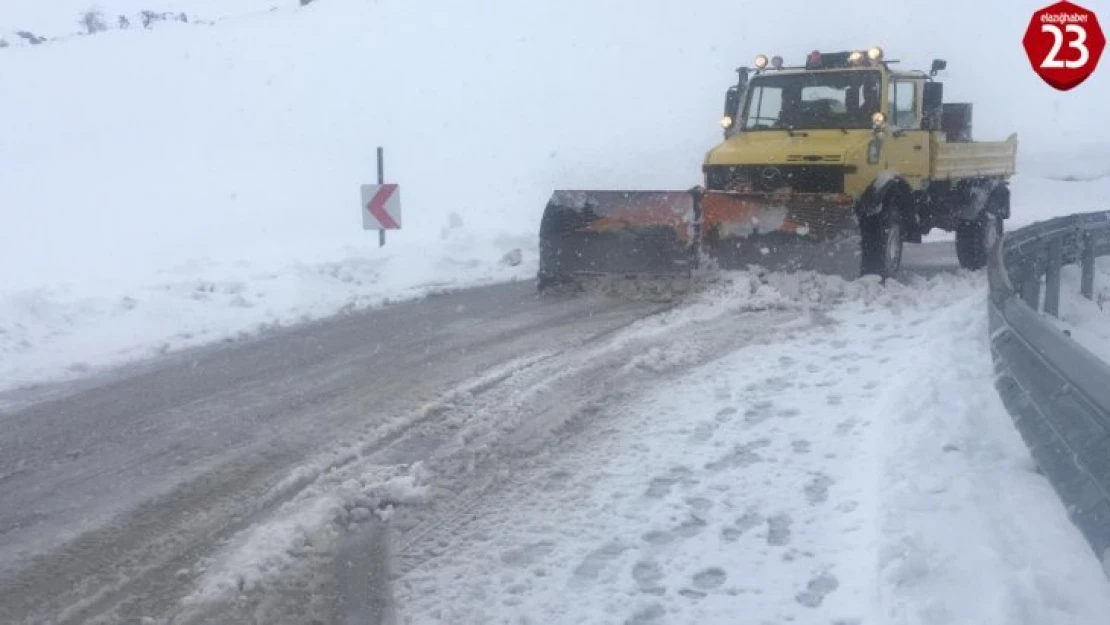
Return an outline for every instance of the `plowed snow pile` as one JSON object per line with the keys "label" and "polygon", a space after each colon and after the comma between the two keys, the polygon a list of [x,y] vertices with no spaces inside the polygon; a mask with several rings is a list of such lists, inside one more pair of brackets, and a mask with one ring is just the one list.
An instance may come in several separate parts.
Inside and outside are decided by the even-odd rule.
{"label": "plowed snow pile", "polygon": [[918,286],[851,294],[866,301],[838,303],[830,282],[778,276],[770,282],[793,302],[814,300],[809,327],[784,332],[784,342],[748,347],[656,388],[645,397],[599,416],[581,437],[534,468],[516,475],[447,539],[426,547],[431,555],[401,579],[397,601],[406,623],[770,623],[882,625],[1031,625],[1104,623],[1110,608],[1110,585],[1048,484],[1035,470],[993,388],[981,279],[941,277]]}

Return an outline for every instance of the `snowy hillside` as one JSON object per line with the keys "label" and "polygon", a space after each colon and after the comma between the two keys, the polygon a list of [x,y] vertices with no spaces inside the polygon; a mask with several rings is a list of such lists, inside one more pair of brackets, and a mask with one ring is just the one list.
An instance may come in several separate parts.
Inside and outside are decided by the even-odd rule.
{"label": "snowy hillside", "polygon": [[[947,98],[975,101],[977,137],[990,140],[1018,131],[1023,155],[1059,154],[1024,171],[1015,183],[1015,225],[1053,214],[1086,209],[1108,193],[1108,178],[1087,183],[1049,182],[1038,172],[1067,175],[1076,141],[1090,146],[1081,171],[1102,158],[1110,131],[1093,124],[1109,91],[1105,70],[1071,94],[1055,93],[1033,75],[1020,49],[1020,34],[1036,2],[949,3],[962,17],[954,22],[938,3],[921,0],[866,16],[826,3],[795,3],[813,19],[798,23],[794,9],[747,19],[760,4],[730,0],[679,3],[616,1],[473,2],[320,0],[304,8],[288,0],[104,0],[97,5],[106,17],[148,10],[186,12],[198,21],[72,37],[86,2],[13,0],[0,7],[3,33],[32,28],[59,41],[0,49],[5,88],[0,113],[10,124],[0,150],[0,352],[0,386],[24,384],[184,346],[447,286],[532,276],[535,268],[535,234],[543,204],[553,187],[685,188],[698,180],[700,158],[719,136],[716,120],[733,69],[761,51],[798,58],[809,50],[880,44],[907,65],[924,66],[937,55],[948,59]],[[357,185],[371,180],[376,145],[387,149],[387,178],[403,184],[404,232],[391,234],[385,249],[359,227]],[[501,258],[519,248],[521,263],[504,266]]]}
{"label": "snowy hillside", "polygon": [[[160,27],[165,21],[176,22],[183,18],[187,23],[200,24],[216,22],[228,18],[238,18],[268,11],[272,8],[297,4],[297,0],[54,0],[47,2],[32,0],[6,0],[0,16],[0,36],[11,46],[33,45],[29,38],[18,36],[19,31],[28,33],[43,41],[37,45],[68,40],[78,35],[88,33],[89,25],[110,30],[123,28]],[[143,13],[152,14],[144,25]]]}

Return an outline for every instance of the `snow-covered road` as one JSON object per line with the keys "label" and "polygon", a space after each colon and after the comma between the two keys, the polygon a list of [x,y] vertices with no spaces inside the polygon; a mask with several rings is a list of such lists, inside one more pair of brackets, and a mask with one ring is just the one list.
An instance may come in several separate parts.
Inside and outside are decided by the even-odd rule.
{"label": "snow-covered road", "polygon": [[536,301],[533,284],[519,283],[466,291],[302,326],[248,342],[190,352],[59,389],[29,406],[0,414],[0,623],[83,623],[100,614],[111,624],[166,610],[189,589],[190,576],[178,577],[226,538],[265,518],[273,509],[311,483],[309,460],[342,465],[345,456],[373,447],[404,455],[395,444],[400,433],[439,414],[431,408],[480,383],[494,383],[506,371],[609,333],[661,308],[654,303],[593,300]]}
{"label": "snow-covered road", "polygon": [[906,283],[851,282],[810,274],[734,274],[680,303],[589,297],[535,298],[531,282],[472,289],[281,331],[256,340],[175,355],[138,368],[65,386],[5,415],[0,437],[0,536],[0,620],[7,622],[301,623],[365,622],[392,609],[408,623],[591,622],[726,622],[743,613],[754,623],[1094,623],[1110,610],[1110,586],[1045,480],[1036,473],[991,384],[982,275],[952,271],[950,243],[909,248]]}
{"label": "snow-covered road", "polygon": [[432,550],[434,554],[403,574],[398,587],[399,612],[407,623],[768,623],[1045,625],[1103,623],[1110,612],[1110,585],[1045,480],[1034,471],[1025,448],[993,390],[981,278],[941,276],[916,289],[894,286],[881,293],[858,292],[866,301],[811,308],[811,324],[783,332],[782,341],[745,347],[656,387],[643,398],[607,410],[572,441],[521,472],[459,524],[408,551]]}

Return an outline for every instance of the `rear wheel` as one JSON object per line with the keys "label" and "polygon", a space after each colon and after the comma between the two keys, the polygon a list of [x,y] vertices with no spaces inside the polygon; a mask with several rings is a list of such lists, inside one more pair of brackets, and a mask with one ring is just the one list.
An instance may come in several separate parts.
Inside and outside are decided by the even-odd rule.
{"label": "rear wheel", "polygon": [[1003,231],[1003,222],[988,205],[974,220],[961,220],[958,224],[956,230],[956,251],[960,266],[965,269],[974,271],[980,269],[986,265],[990,250],[1001,236]]}
{"label": "rear wheel", "polygon": [[887,204],[878,215],[863,217],[861,221],[862,248],[861,275],[877,275],[884,279],[897,276],[900,271],[903,251],[903,233],[898,201]]}

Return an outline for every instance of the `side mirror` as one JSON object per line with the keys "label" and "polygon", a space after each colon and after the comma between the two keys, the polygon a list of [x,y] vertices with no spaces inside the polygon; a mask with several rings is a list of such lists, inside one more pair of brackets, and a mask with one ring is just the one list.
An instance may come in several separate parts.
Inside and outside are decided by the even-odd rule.
{"label": "side mirror", "polygon": [[934,59],[931,66],[930,75],[935,76],[938,72],[946,69],[946,60],[942,59]]}
{"label": "side mirror", "polygon": [[735,118],[738,113],[739,99],[739,90],[735,85],[727,89],[723,115]]}
{"label": "side mirror", "polygon": [[733,130],[737,122],[739,103],[740,105],[740,91],[738,87],[734,85],[727,90],[726,95],[723,116],[721,122],[722,128],[727,134]]}
{"label": "side mirror", "polygon": [[925,82],[923,94],[923,107],[927,110],[940,106],[943,101],[943,83],[933,82]]}

